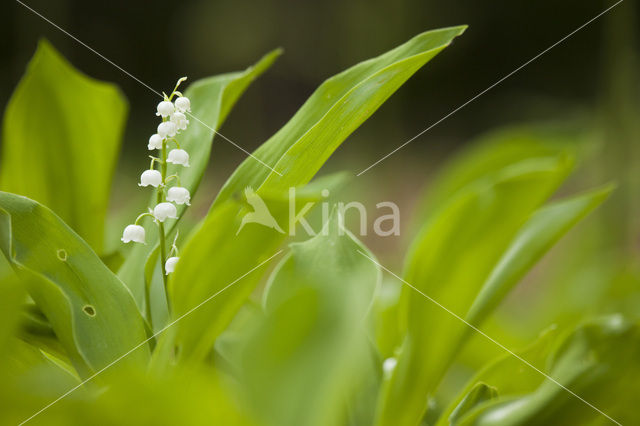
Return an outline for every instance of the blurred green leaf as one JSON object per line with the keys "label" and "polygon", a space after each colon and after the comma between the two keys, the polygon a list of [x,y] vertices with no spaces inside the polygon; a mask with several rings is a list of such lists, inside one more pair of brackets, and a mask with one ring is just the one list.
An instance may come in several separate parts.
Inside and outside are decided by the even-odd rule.
{"label": "blurred green leaf", "polygon": [[417,217],[419,221],[423,221],[432,212],[445,202],[458,191],[474,181],[514,163],[528,159],[538,157],[556,156],[564,153],[570,156],[574,156],[575,146],[575,137],[567,136],[555,129],[550,129],[528,126],[515,126],[492,131],[473,142],[445,164],[435,180],[427,187],[427,191],[420,201]]}
{"label": "blurred green leaf", "polygon": [[598,206],[608,197],[614,187],[610,185],[548,205],[536,211],[519,231],[483,286],[473,303],[466,317],[467,321],[473,324],[479,324],[500,302],[526,272],[571,228],[581,219]]}
{"label": "blurred green leaf", "polygon": [[112,177],[119,150],[127,109],[127,102],[116,86],[89,78],[75,69],[47,41],[42,40],[6,109],[3,128],[2,163],[0,167],[0,188],[5,191],[24,195],[49,207],[58,215],[99,253],[103,250],[104,228]]}
{"label": "blurred green leaf", "polygon": [[[179,138],[181,147],[190,153],[190,167],[186,168],[174,165],[168,165],[168,175],[179,174],[181,186],[188,189],[193,197],[202,178],[209,160],[214,134],[222,125],[228,114],[240,96],[253,81],[269,68],[281,53],[279,49],[269,53],[254,65],[243,71],[230,73],[198,80],[189,86],[184,95],[190,99],[192,112],[189,118],[191,123],[187,129],[181,133]],[[138,304],[142,308],[144,301],[145,279],[144,269],[148,258],[157,244],[158,234],[156,225],[148,222],[145,226],[148,244],[134,246],[117,274],[131,290]],[[166,235],[171,234],[178,221],[171,221],[165,228]],[[178,215],[181,216],[186,206],[177,205]],[[151,205],[155,205],[156,198],[155,193],[151,198]],[[163,289],[162,285],[158,288]]]}
{"label": "blurred green leaf", "polygon": [[[417,237],[408,256],[405,275],[406,281],[460,317],[464,317],[484,282],[516,233],[532,212],[552,194],[567,176],[572,163],[565,155],[553,157],[532,158],[509,165],[473,182],[457,193],[431,217]],[[427,396],[433,393],[444,373],[453,360],[462,338],[466,333],[467,325],[414,290],[404,287],[403,292],[407,335],[403,344],[397,367],[383,390],[378,425],[414,425],[420,420],[426,408]]]}
{"label": "blurred green leaf", "polygon": [[[128,289],[100,260],[87,244],[46,207],[24,197],[0,192],[0,249],[25,278],[25,283],[31,296],[47,318],[78,372],[84,376],[100,369],[146,339],[144,322]],[[145,344],[121,361],[122,366],[139,365],[149,358],[149,349]]]}
{"label": "blurred green leaf", "polygon": [[363,378],[362,361],[368,354],[368,345],[363,320],[372,303],[380,278],[380,272],[376,264],[363,255],[374,258],[363,244],[344,229],[340,215],[335,211],[322,232],[304,243],[291,244],[291,250],[278,266],[269,280],[264,300],[265,315],[255,320],[255,328],[244,351],[241,377],[248,390],[250,400],[259,417],[269,425],[290,426],[331,425],[340,424],[346,412],[345,398]]}
{"label": "blurred green leaf", "polygon": [[[586,401],[605,413],[621,424],[638,424],[640,417],[637,407],[637,396],[640,389],[640,369],[637,362],[640,356],[640,329],[637,324],[628,323],[620,315],[614,315],[582,325],[566,336],[552,355],[545,370],[549,376],[585,400],[579,399],[549,379],[545,380],[530,394],[505,396],[500,390],[501,398],[482,405],[462,419],[458,425],[555,425],[578,424],[609,424],[614,423],[590,405]],[[503,374],[508,375],[511,371],[503,369]]]}
{"label": "blurred green leaf", "polygon": [[399,315],[399,302],[402,286],[394,277],[383,279],[381,287],[374,302],[372,316],[375,324],[374,331],[376,345],[381,357],[386,358],[395,356],[395,351],[402,341],[403,334],[400,328],[398,319]]}

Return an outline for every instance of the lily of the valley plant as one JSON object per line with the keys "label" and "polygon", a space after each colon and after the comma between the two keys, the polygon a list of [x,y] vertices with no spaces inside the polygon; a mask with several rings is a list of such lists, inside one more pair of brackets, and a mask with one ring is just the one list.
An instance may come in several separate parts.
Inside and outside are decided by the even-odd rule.
{"label": "lily of the valley plant", "polygon": [[173,91],[168,96],[164,93],[164,100],[157,105],[156,115],[162,118],[162,122],[157,126],[157,132],[149,138],[148,147],[150,151],[159,151],[159,157],[151,155],[150,167],[141,174],[139,186],[144,187],[152,186],[157,190],[157,204],[147,212],[140,214],[133,224],[128,225],[124,230],[122,238],[123,243],[135,242],[145,244],[145,229],[138,223],[146,217],[151,217],[158,228],[161,260],[165,285],[167,284],[166,275],[173,272],[178,261],[177,235],[168,254],[164,222],[169,219],[178,219],[176,206],[172,203],[190,205],[190,193],[188,189],[180,186],[180,179],[177,173],[167,177],[167,162],[189,168],[189,155],[187,151],[181,148],[178,140],[180,132],[187,129],[189,121],[185,115],[190,112],[190,100],[177,90],[179,86],[187,77],[179,79]]}

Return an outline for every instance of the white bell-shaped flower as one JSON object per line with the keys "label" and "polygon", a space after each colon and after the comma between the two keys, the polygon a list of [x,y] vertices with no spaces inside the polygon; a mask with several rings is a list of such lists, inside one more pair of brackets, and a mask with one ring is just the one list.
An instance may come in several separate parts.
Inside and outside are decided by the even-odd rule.
{"label": "white bell-shaped flower", "polygon": [[178,263],[179,257],[169,257],[165,263],[165,270],[167,275],[173,272],[174,272],[176,264]]}
{"label": "white bell-shaped flower", "polygon": [[183,113],[189,111],[190,113],[190,101],[188,98],[184,97],[178,97],[175,102],[175,107],[178,111]]}
{"label": "white bell-shaped flower", "polygon": [[145,187],[150,185],[154,187],[158,187],[162,182],[162,176],[160,172],[156,170],[146,170],[141,174],[139,186]]}
{"label": "white bell-shaped flower", "polygon": [[169,202],[163,202],[156,205],[153,210],[153,215],[158,222],[164,222],[168,218],[177,219],[177,210],[175,205]]}
{"label": "white bell-shaped flower", "polygon": [[186,129],[189,122],[184,114],[180,112],[174,112],[171,116],[170,121],[173,122],[176,126],[178,130],[184,130]]}
{"label": "white bell-shaped flower", "polygon": [[167,117],[171,115],[174,111],[175,110],[174,105],[172,102],[168,101],[161,101],[157,106],[157,111],[156,115],[158,116]]}
{"label": "white bell-shaped flower", "polygon": [[177,132],[177,128],[176,124],[170,121],[166,121],[159,124],[157,128],[157,133],[164,139],[175,136]]}
{"label": "white bell-shaped flower", "polygon": [[183,204],[190,205],[190,195],[189,190],[183,187],[176,186],[169,188],[167,195],[167,201],[175,202],[177,204]]}
{"label": "white bell-shaped flower", "polygon": [[121,239],[124,243],[128,243],[132,241],[140,243],[145,243],[145,229],[141,226],[133,224],[126,226],[123,233],[123,235]]}
{"label": "white bell-shaped flower", "polygon": [[172,149],[169,153],[166,161],[169,163],[181,165],[185,167],[189,167],[189,155],[186,150],[180,149]]}
{"label": "white bell-shaped flower", "polygon": [[154,134],[149,138],[148,147],[149,150],[162,149],[162,145],[163,139],[159,134]]}

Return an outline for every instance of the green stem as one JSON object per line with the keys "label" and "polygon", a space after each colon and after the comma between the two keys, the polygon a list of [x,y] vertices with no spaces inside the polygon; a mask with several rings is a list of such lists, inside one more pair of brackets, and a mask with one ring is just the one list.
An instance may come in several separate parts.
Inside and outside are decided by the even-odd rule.
{"label": "green stem", "polygon": [[138,225],[140,220],[144,217],[147,216],[154,216],[150,213],[145,212],[145,213],[140,214],[136,219],[134,223],[136,225]]}
{"label": "green stem", "polygon": [[[165,270],[166,254],[166,236],[163,222],[158,222],[160,245],[160,257],[161,269],[167,304],[170,314],[171,312],[171,308],[168,296],[168,277]],[[161,168],[162,182],[164,182],[166,178],[167,170],[166,158],[167,152],[166,145],[167,145],[166,141],[163,141],[162,148],[162,159]],[[163,188],[159,187],[157,193],[157,204],[161,203],[165,201],[165,196]],[[162,120],[166,122],[166,119]]]}

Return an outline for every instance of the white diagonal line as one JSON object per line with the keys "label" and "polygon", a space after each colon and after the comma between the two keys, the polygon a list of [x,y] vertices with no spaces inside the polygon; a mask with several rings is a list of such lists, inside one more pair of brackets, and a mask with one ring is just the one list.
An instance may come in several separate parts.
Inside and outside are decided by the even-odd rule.
{"label": "white diagonal line", "polygon": [[[162,94],[109,59],[87,44],[65,30],[20,0],[15,1],[48,23],[92,52],[116,68],[148,89],[155,94],[162,98],[164,98]],[[198,118],[189,113],[188,114],[189,116],[197,121],[216,134],[221,137],[246,154],[278,175],[282,176],[283,175],[249,152]]]}
{"label": "white diagonal line", "polygon": [[220,290],[212,295],[177,318],[163,328],[122,355],[114,360],[62,395],[20,423],[19,426],[21,426],[28,422],[46,410],[72,393],[79,388],[132,353],[156,337],[199,308],[236,283],[280,254],[284,250],[280,250]]}
{"label": "white diagonal line", "polygon": [[357,250],[359,253],[409,287],[454,317],[465,324],[473,330],[487,339],[537,372],[575,397],[617,425],[622,426],[620,423],[562,384],[536,367],[528,361],[512,351],[502,344],[443,305],[408,282],[403,279],[371,257],[366,254],[361,250]]}
{"label": "white diagonal line", "polygon": [[198,118],[189,112],[185,113],[190,117],[197,121],[201,124],[215,133],[252,158],[271,170],[272,171],[282,177],[283,175],[267,164],[231,140],[222,134],[218,132]]}
{"label": "white diagonal line", "polygon": [[559,40],[500,79],[461,105],[456,108],[440,119],[378,160],[357,174],[356,176],[360,176],[386,159],[425,133],[450,117],[507,79],[533,62],[587,26],[599,18],[624,1],[620,0],[606,9]]}

